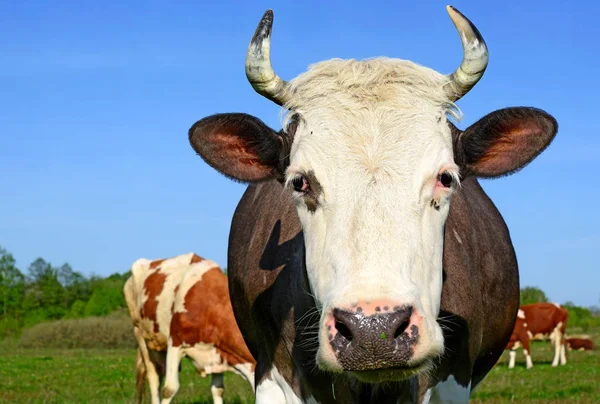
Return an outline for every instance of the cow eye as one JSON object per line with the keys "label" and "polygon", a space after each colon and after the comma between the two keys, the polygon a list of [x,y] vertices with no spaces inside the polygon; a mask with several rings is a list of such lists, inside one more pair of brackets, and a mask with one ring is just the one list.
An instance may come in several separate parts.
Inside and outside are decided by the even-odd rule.
{"label": "cow eye", "polygon": [[309,184],[307,180],[304,176],[300,175],[296,175],[292,180],[292,185],[295,191],[301,193],[306,193],[309,189]]}
{"label": "cow eye", "polygon": [[439,177],[439,181],[442,185],[443,186],[447,188],[451,187],[451,186],[453,182],[453,177],[447,172],[442,172]]}

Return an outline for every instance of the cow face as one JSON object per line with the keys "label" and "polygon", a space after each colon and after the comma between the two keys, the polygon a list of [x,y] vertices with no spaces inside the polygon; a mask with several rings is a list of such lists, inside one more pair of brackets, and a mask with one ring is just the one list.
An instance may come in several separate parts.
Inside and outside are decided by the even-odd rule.
{"label": "cow face", "polygon": [[[306,268],[311,289],[321,313],[317,362],[322,369],[334,372],[349,371],[362,381],[372,382],[407,378],[428,368],[435,357],[443,352],[443,336],[437,321],[441,297],[444,224],[448,215],[452,195],[460,190],[460,178],[469,175],[492,177],[509,173],[527,164],[550,142],[557,130],[554,119],[542,111],[529,108],[513,108],[492,113],[463,132],[458,131],[447,119],[457,112],[453,102],[477,81],[486,67],[475,60],[478,55],[487,62],[487,51],[476,29],[462,15],[450,13],[462,36],[468,63],[449,77],[413,63],[396,59],[377,59],[366,61],[332,60],[320,63],[289,83],[284,82],[271,71],[264,71],[265,61],[247,64],[247,73],[256,89],[290,111],[283,130],[277,133],[255,118],[241,113],[214,115],[198,122],[190,129],[190,141],[195,150],[212,166],[226,175],[241,181],[256,182],[276,178],[283,183],[294,199],[303,229],[306,248]],[[249,54],[268,58],[271,16],[267,12],[250,45]],[[476,50],[468,58],[467,49]]]}

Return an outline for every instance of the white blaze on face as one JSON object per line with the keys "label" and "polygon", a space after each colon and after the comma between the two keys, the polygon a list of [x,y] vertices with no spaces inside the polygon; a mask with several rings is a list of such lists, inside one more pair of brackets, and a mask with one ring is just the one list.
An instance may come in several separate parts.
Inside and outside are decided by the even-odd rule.
{"label": "white blaze on face", "polygon": [[[457,184],[458,172],[453,160],[452,141],[446,114],[452,111],[443,88],[445,77],[429,69],[404,61],[389,59],[378,59],[364,62],[348,61],[329,61],[315,66],[292,82],[293,98],[288,105],[302,117],[292,147],[287,175],[288,183],[299,174],[308,176],[312,190],[319,189],[318,200],[307,201],[301,194],[294,194],[305,237],[307,271],[312,290],[322,308],[344,307],[356,302],[386,299],[412,306],[423,318],[426,332],[420,331],[421,339],[441,349],[443,342],[441,331],[436,322],[440,304],[442,281],[443,227],[448,214],[450,195]],[[436,187],[438,176],[446,171],[455,179],[451,188]]]}

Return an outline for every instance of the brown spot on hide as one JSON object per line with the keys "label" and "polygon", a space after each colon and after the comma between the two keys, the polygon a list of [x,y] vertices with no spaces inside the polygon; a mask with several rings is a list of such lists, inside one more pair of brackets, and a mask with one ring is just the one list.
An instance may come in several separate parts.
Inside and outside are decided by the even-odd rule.
{"label": "brown spot on hide", "polygon": [[157,311],[158,301],[157,299],[163,289],[166,278],[166,274],[160,272],[160,270],[156,270],[147,277],[144,283],[144,293],[148,296],[140,311],[140,315],[142,319],[148,319],[153,322],[153,326],[154,332],[158,332],[159,330],[157,319]]}
{"label": "brown spot on hide", "polygon": [[191,346],[198,343],[214,344],[220,355],[231,365],[250,363],[254,365],[255,361],[246,346],[234,317],[228,291],[227,278],[217,266],[204,273],[200,281],[191,286],[184,299],[185,312],[174,313],[171,324],[171,334],[173,346],[179,346],[184,343]]}
{"label": "brown spot on hide", "polygon": [[150,269],[155,269],[165,261],[164,259],[159,259],[161,260],[156,260],[151,262],[150,265]]}
{"label": "brown spot on hide", "polygon": [[203,261],[205,260],[201,257],[195,254],[192,257],[190,264],[193,264],[198,263]]}

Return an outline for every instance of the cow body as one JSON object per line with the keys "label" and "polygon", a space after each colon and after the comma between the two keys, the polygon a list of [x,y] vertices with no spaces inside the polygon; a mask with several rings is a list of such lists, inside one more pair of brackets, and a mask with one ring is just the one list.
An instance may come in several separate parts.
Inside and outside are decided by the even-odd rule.
{"label": "cow body", "polygon": [[[371,402],[384,403],[399,397],[409,401],[419,402],[431,387],[448,380],[462,387],[465,395],[482,380],[501,354],[511,333],[519,299],[518,272],[514,253],[507,230],[498,212],[476,181],[472,179],[465,182],[453,201],[445,232],[444,273],[440,322],[443,326],[447,349],[433,378],[425,376],[384,389],[368,385],[348,384],[348,380],[313,371],[315,352],[313,331],[318,325],[317,309],[306,278],[303,233],[291,199],[276,181],[249,187],[239,204],[233,219],[229,247],[228,270],[234,312],[246,341],[257,361],[256,383],[275,380],[281,385],[289,385],[288,391],[295,399],[286,398],[286,402],[307,402],[311,396],[321,403],[343,402],[348,403]],[[500,283],[503,287],[489,287]]]}
{"label": "cow body", "polygon": [[152,403],[160,401],[159,391],[162,380],[166,377],[163,393],[163,403],[169,403],[179,388],[178,378],[179,364],[183,357],[188,356],[202,376],[211,375],[211,391],[215,403],[221,403],[223,392],[223,372],[232,371],[244,376],[254,388],[254,360],[244,343],[232,313],[226,278],[216,263],[203,259],[195,254],[190,253],[168,259],[151,261],[146,259],[137,260],[132,267],[132,276],[126,283],[124,291],[128,308],[134,324],[134,331],[138,344],[137,391],[140,401],[143,391],[145,374],[150,387]]}
{"label": "cow body", "polygon": [[251,183],[239,203],[232,222],[228,252],[229,286],[236,320],[256,360],[256,403],[330,403],[467,402],[471,391],[495,364],[511,336],[519,302],[518,267],[506,223],[476,179],[512,174],[535,158],[554,138],[557,128],[555,119],[539,109],[520,107],[494,111],[462,132],[448,118],[459,115],[454,103],[480,80],[487,63],[487,48],[477,29],[453,7],[447,9],[460,34],[464,51],[463,64],[452,74],[447,76],[405,60],[382,58],[360,61],[335,59],[318,63],[289,83],[277,76],[269,63],[273,12],[265,13],[249,45],[245,72],[256,91],[289,110],[282,131],[275,131],[253,116],[237,113],[211,115],[195,123],[189,131],[190,144],[206,162],[228,177]]}
{"label": "cow body", "polygon": [[577,350],[581,351],[590,350],[595,350],[595,346],[593,342],[590,338],[584,338],[570,337],[565,339],[565,344],[569,350]]}
{"label": "cow body", "polygon": [[521,347],[523,348],[523,352],[526,358],[526,366],[528,369],[533,367],[533,365],[530,353],[530,334],[526,320],[524,310],[519,309],[512,334],[506,348],[510,350],[509,368],[511,369],[515,367],[516,354],[516,350]]}
{"label": "cow body", "polygon": [[530,339],[535,340],[545,340],[550,339],[555,348],[555,354],[552,362],[552,366],[557,366],[560,361],[561,366],[566,364],[566,350],[564,337],[567,324],[568,316],[567,310],[555,303],[533,303],[535,304],[524,305],[519,308],[524,312],[526,320]]}

